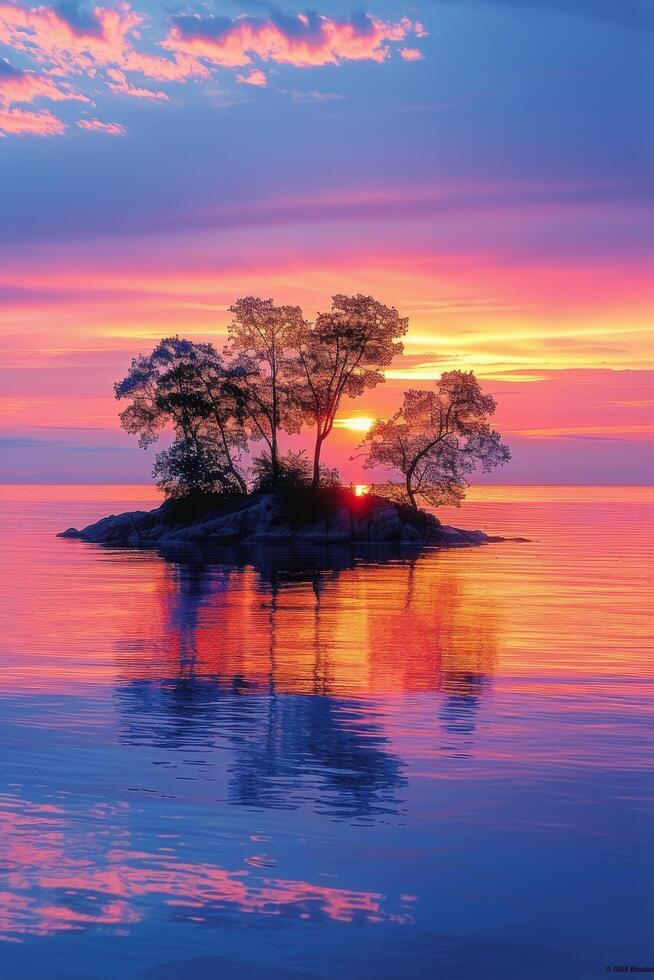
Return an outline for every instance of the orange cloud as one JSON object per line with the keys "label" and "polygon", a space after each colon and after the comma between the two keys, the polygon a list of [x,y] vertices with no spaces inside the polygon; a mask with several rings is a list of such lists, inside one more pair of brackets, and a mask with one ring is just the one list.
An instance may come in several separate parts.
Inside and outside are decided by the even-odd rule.
{"label": "orange cloud", "polygon": [[111,135],[123,135],[126,129],[120,124],[112,122],[104,122],[94,118],[92,119],[82,119],[77,122],[78,126],[83,129],[89,131],[105,133]]}
{"label": "orange cloud", "polygon": [[631,436],[647,439],[654,437],[654,424],[644,423],[618,425],[614,424],[585,426],[571,426],[544,428],[509,430],[515,435],[530,438],[611,438]]}
{"label": "orange cloud", "polygon": [[404,40],[415,28],[407,17],[393,24],[367,15],[358,15],[348,19],[334,19],[320,14],[300,14],[295,17],[263,19],[245,16],[230,20],[224,17],[188,15],[173,17],[173,29],[162,45],[172,51],[189,54],[222,66],[239,67],[251,63],[253,56],[269,61],[300,67],[333,64],[346,60],[363,60],[384,61],[389,54],[388,42]]}

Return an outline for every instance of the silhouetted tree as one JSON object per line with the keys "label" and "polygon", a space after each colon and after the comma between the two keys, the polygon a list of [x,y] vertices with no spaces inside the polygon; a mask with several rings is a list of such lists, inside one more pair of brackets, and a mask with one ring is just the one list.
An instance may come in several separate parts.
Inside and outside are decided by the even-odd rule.
{"label": "silhouetted tree", "polygon": [[158,455],[154,474],[167,494],[177,496],[195,490],[247,491],[245,480],[236,467],[234,456],[247,448],[245,421],[247,413],[247,396],[243,381],[247,368],[237,361],[229,366],[211,344],[200,344],[175,337],[162,340],[149,355],[134,358],[127,376],[115,385],[116,399],[130,401],[120,414],[121,424],[126,431],[139,436],[139,444],[144,448],[155,442],[166,426],[171,425],[175,433],[175,439],[171,447]]}
{"label": "silhouetted tree", "polygon": [[234,317],[228,328],[229,341],[227,350],[238,358],[245,371],[246,400],[251,436],[254,440],[263,440],[268,448],[273,482],[277,480],[279,473],[278,433],[281,428],[289,433],[300,432],[301,416],[298,410],[294,391],[291,352],[298,347],[309,327],[298,306],[276,306],[270,298],[266,300],[255,297],[246,297],[237,300],[230,310]]}
{"label": "silhouetted tree", "polygon": [[319,314],[311,328],[298,333],[300,341],[296,348],[300,381],[295,394],[302,408],[303,419],[316,426],[313,468],[313,486],[318,486],[320,479],[320,460],[322,445],[331,431],[342,396],[356,397],[385,380],[382,368],[404,349],[397,339],[405,334],[408,328],[408,320],[399,316],[398,311],[364,295],[348,296],[334,295],[330,312]]}
{"label": "silhouetted tree", "polygon": [[460,504],[467,486],[467,475],[480,465],[485,472],[510,460],[510,450],[501,441],[500,434],[491,428],[489,418],[494,412],[496,405],[492,396],[483,392],[473,372],[452,371],[444,373],[433,391],[411,389],[405,393],[403,405],[389,421],[377,420],[363,442],[367,446],[368,458],[364,464],[366,468],[381,466],[400,471],[404,478],[404,486],[398,489],[416,509],[418,495],[434,506],[445,504]]}
{"label": "silhouetted tree", "polygon": [[153,468],[153,475],[157,484],[167,498],[183,498],[193,494],[235,493],[239,492],[231,475],[227,469],[224,455],[211,440],[202,435],[194,439],[176,438],[168,448],[157,454]]}
{"label": "silhouetted tree", "polygon": [[278,457],[277,475],[273,474],[271,457],[267,454],[254,458],[251,474],[254,489],[265,491],[280,483],[289,486],[299,486],[308,485],[310,481],[311,466],[305,452],[302,450],[297,452],[290,451]]}

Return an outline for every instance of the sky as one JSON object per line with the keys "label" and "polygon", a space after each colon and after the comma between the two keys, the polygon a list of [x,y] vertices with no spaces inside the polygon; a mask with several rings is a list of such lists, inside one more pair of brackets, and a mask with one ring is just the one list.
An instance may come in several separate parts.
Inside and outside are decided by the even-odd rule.
{"label": "sky", "polygon": [[499,402],[495,421],[513,450],[512,464],[485,479],[505,483],[650,483],[653,468],[654,146],[654,2],[644,0],[373,0],[364,8],[329,1],[315,7],[236,0],[133,0],[96,6],[69,0],[42,6],[0,0],[0,482],[146,482],[153,459],[119,428],[112,384],[125,374],[132,357],[172,334],[224,343],[231,302],[252,294],[301,305],[312,318],[336,292],[371,294],[410,318],[404,356],[393,363],[385,384],[358,401],[345,400],[324,458],[356,482],[366,479],[355,449],[360,436],[351,420],[393,413],[407,387],[428,387],[447,368],[473,369]]}

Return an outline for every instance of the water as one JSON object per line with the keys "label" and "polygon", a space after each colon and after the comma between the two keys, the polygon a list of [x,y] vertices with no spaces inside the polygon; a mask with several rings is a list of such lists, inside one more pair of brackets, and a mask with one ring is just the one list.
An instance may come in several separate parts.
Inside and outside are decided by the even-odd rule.
{"label": "water", "polygon": [[653,492],[643,488],[484,488],[449,520],[531,540],[416,556],[317,551],[309,557],[225,551],[204,562],[194,553],[171,555],[114,551],[54,537],[54,531],[116,511],[149,506],[149,489],[6,487],[0,491],[4,596],[0,607],[1,699],[4,744],[0,776],[0,976],[32,978],[397,977],[487,978],[596,977],[613,965],[652,965],[653,849],[651,571]]}

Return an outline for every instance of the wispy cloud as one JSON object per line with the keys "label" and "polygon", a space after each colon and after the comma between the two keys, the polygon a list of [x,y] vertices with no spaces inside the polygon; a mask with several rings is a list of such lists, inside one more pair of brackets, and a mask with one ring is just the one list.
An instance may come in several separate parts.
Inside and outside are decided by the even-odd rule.
{"label": "wispy cloud", "polygon": [[320,91],[315,89],[302,91],[293,89],[290,90],[280,89],[280,93],[289,95],[294,102],[303,103],[321,103],[344,100],[345,96],[341,94]]}
{"label": "wispy cloud", "polygon": [[109,89],[116,94],[125,95],[130,97],[168,101],[169,97],[165,92],[134,85],[128,80],[124,72],[117,69],[107,69],[108,85]]}
{"label": "wispy cloud", "polygon": [[95,118],[78,120],[77,125],[81,128],[87,131],[103,133],[115,136],[120,135],[124,135],[125,129],[121,124],[113,122],[104,122]]}

